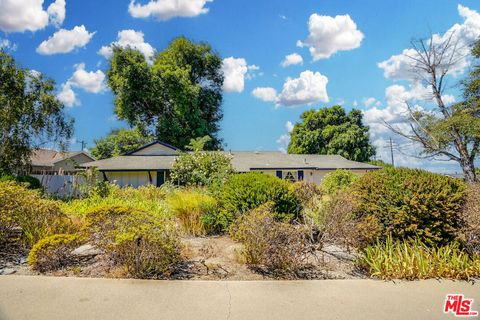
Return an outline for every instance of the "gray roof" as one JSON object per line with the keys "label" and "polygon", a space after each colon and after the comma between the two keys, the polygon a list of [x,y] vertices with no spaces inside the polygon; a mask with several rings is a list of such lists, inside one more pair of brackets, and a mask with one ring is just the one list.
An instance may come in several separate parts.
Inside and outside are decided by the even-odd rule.
{"label": "gray roof", "polygon": [[[233,168],[239,172],[243,172],[252,170],[285,169],[311,169],[324,170],[347,169],[361,169],[365,170],[378,169],[379,167],[364,163],[351,161],[337,155],[320,155],[286,154],[279,152],[241,152],[223,152],[224,154],[231,155]],[[126,155],[85,163],[80,166],[85,167],[96,167],[100,170],[109,170],[120,171],[135,170],[139,171],[144,170],[150,170],[171,169],[174,161],[177,156],[144,156]]]}
{"label": "gray roof", "polygon": [[93,160],[91,156],[82,151],[64,151],[62,152],[54,150],[44,149],[37,149],[32,152],[30,158],[30,162],[32,166],[37,166],[52,167],[56,163],[61,161],[75,156],[79,154],[83,154]]}

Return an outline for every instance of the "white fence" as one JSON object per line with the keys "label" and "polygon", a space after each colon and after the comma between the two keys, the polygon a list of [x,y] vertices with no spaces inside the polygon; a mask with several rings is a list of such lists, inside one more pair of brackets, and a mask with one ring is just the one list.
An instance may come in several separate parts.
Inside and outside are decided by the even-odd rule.
{"label": "white fence", "polygon": [[76,175],[46,175],[32,174],[32,176],[40,180],[42,185],[48,193],[54,194],[61,197],[66,197],[73,196],[77,195],[79,191],[78,186],[83,182],[84,178]]}

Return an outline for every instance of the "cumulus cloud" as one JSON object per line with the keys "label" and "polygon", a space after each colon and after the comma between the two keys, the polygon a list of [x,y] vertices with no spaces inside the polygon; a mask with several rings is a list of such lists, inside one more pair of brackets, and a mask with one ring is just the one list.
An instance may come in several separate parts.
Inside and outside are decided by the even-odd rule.
{"label": "cumulus cloud", "polygon": [[43,0],[0,0],[0,30],[7,32],[18,32],[31,31],[33,32],[45,28],[49,23],[58,26],[63,23],[65,16],[65,0],[57,0],[50,4],[46,11],[43,7]]}
{"label": "cumulus cloud", "polygon": [[199,15],[208,13],[209,9],[205,7],[208,2],[212,2],[214,0],[151,0],[145,4],[137,4],[135,0],[131,0],[128,10],[132,17],[139,18],[145,18],[152,17],[161,20],[167,20],[176,17],[194,17]]}
{"label": "cumulus cloud", "polygon": [[286,133],[281,135],[276,141],[279,147],[278,148],[279,151],[286,153],[288,148],[289,143],[291,138],[291,133],[293,130],[294,126],[292,122],[291,121],[287,121],[285,124]]}
{"label": "cumulus cloud", "polygon": [[257,87],[252,91],[252,95],[257,98],[261,100],[266,101],[275,102],[277,98],[277,93],[275,89],[270,87]]}
{"label": "cumulus cloud", "polygon": [[[462,24],[456,23],[442,35],[435,33],[432,37],[433,44],[438,44],[444,42],[447,38],[452,37],[452,43],[456,43],[456,56],[454,57],[455,65],[449,70],[450,74],[455,76],[462,74],[469,64],[468,55],[469,45],[475,41],[480,37],[480,14],[476,11],[470,9],[459,4],[457,8],[459,15],[464,19]],[[415,80],[416,76],[412,71],[412,58],[418,57],[417,53],[413,48],[408,48],[403,50],[401,54],[393,55],[388,59],[378,63],[378,67],[383,69],[385,78],[409,80]]]}
{"label": "cumulus cloud", "polygon": [[223,90],[226,92],[241,92],[244,90],[244,86],[245,74],[247,73],[248,69],[247,63],[245,59],[239,58],[230,57],[223,59],[222,69],[224,76]]}
{"label": "cumulus cloud", "polygon": [[17,45],[16,44],[11,42],[10,40],[6,39],[1,39],[0,37],[0,49],[14,51],[17,49]]}
{"label": "cumulus cloud", "polygon": [[377,106],[377,107],[381,105],[381,104],[382,103],[375,98],[373,97],[363,98],[363,103],[367,108],[373,106]]}
{"label": "cumulus cloud", "polygon": [[351,50],[359,47],[365,35],[358,29],[356,24],[349,15],[338,15],[334,17],[321,15],[315,13],[310,16],[308,24],[309,34],[305,41],[297,41],[297,46],[302,47],[309,47],[309,50],[313,58],[313,60],[326,59],[330,57],[334,54],[339,51]]}
{"label": "cumulus cloud", "polygon": [[303,64],[303,57],[296,53],[292,53],[292,54],[287,55],[281,64],[282,67],[286,67],[292,65],[299,65]]}
{"label": "cumulus cloud", "polygon": [[309,70],[302,72],[298,78],[287,78],[283,86],[283,88],[277,99],[277,104],[284,106],[309,105],[318,102],[329,102],[329,99],[326,87],[328,82],[328,78],[319,72],[313,72]]}
{"label": "cumulus cloud", "polygon": [[143,54],[148,60],[152,58],[155,52],[155,50],[150,44],[145,42],[143,32],[142,32],[129,29],[118,32],[117,41],[113,42],[108,46],[103,46],[97,53],[101,55],[108,59],[113,55],[113,51],[112,46],[117,46],[123,48],[129,48],[137,50]]}
{"label": "cumulus cloud", "polygon": [[67,53],[72,51],[77,48],[81,48],[88,44],[88,43],[96,32],[89,33],[86,29],[84,25],[79,26],[75,26],[72,30],[61,29],[53,34],[48,40],[43,41],[36,49],[37,53],[45,55],[51,55],[61,53]]}
{"label": "cumulus cloud", "polygon": [[62,85],[62,90],[56,97],[67,106],[70,107],[80,105],[80,101],[79,101],[75,92],[73,89],[76,88],[81,89],[87,92],[97,94],[102,92],[106,90],[105,83],[105,74],[101,70],[93,71],[86,71],[84,62],[79,64],[75,65],[75,70],[71,77]]}

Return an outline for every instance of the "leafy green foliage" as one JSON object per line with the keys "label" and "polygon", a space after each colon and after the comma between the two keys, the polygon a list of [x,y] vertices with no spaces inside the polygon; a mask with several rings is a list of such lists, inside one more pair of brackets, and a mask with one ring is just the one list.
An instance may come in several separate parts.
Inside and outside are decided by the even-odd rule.
{"label": "leafy green foliage", "polygon": [[234,172],[231,162],[231,157],[220,152],[206,152],[197,150],[191,153],[182,153],[176,158],[171,171],[171,180],[181,185],[188,186],[199,186],[218,187],[224,184]]}
{"label": "leafy green foliage", "polygon": [[290,183],[273,176],[255,172],[249,172],[232,176],[223,187],[220,195],[220,199],[223,212],[230,222],[234,219],[236,215],[240,215],[268,202],[272,202],[273,206],[272,210],[275,218],[286,221],[297,217],[300,212],[301,205],[299,199],[293,191]]}
{"label": "leafy green foliage", "polygon": [[41,272],[54,271],[68,266],[74,262],[72,258],[71,251],[78,247],[81,243],[81,237],[76,234],[56,234],[42,239],[33,246],[28,256],[28,263],[32,268]]}
{"label": "leafy green foliage", "polygon": [[377,243],[364,249],[358,263],[359,266],[367,271],[371,276],[387,280],[392,279],[405,279],[409,280],[433,278],[468,279],[480,277],[480,255],[469,256],[465,251],[462,251],[458,243],[452,243],[437,247],[431,247],[426,245],[418,239],[401,240],[394,240],[388,236],[385,242],[378,241]]}
{"label": "leafy green foliage", "polygon": [[98,160],[112,157],[126,154],[152,141],[152,137],[142,134],[141,130],[134,128],[136,129],[116,129],[111,131],[106,137],[95,140],[95,146],[91,150],[92,155]]}
{"label": "leafy green foliage", "polygon": [[2,175],[4,176],[0,176],[0,182],[3,181],[14,181],[25,186],[26,188],[31,189],[42,189],[42,186],[40,180],[32,176],[22,176]]}
{"label": "leafy green foliage", "polygon": [[348,188],[352,183],[358,179],[358,175],[348,170],[338,169],[334,171],[327,174],[322,181],[320,186],[322,191],[327,194],[331,195],[337,192],[342,191]]}
{"label": "leafy green foliage", "polygon": [[396,239],[401,239],[417,237],[423,242],[430,244],[446,244],[453,240],[461,222],[459,215],[465,200],[466,185],[460,180],[424,171],[404,168],[395,169],[386,168],[384,169],[367,173],[354,183],[351,190],[355,196],[357,204],[354,212],[356,219],[369,226],[368,230],[378,229],[377,236],[384,240],[390,234]]}
{"label": "leafy green foliage", "polygon": [[18,173],[28,165],[32,150],[46,142],[63,143],[72,136],[73,120],[68,119],[64,113],[64,107],[56,98],[54,92],[54,82],[46,78],[40,73],[18,67],[11,56],[0,49],[0,169],[0,173],[7,174]]}
{"label": "leafy green foliage", "polygon": [[175,225],[168,220],[160,219],[156,216],[144,211],[122,206],[103,206],[86,213],[86,230],[90,240],[93,244],[102,249],[109,255],[115,264],[124,267],[131,276],[139,278],[162,278],[171,274],[180,257],[181,245]]}
{"label": "leafy green foliage", "polygon": [[301,115],[302,122],[295,125],[291,135],[291,139],[288,148],[288,153],[297,154],[317,154],[340,155],[350,160],[359,161],[368,161],[375,153],[375,149],[369,142],[369,127],[362,124],[362,111],[354,109],[347,114],[341,106],[334,106],[330,108],[324,108],[317,110],[313,109],[305,112]]}
{"label": "leafy green foliage", "polygon": [[220,148],[221,142],[217,135],[219,128],[219,122],[223,116],[221,108],[222,98],[223,73],[221,69],[222,61],[218,54],[206,43],[194,43],[183,37],[173,40],[167,48],[156,55],[153,60],[153,64],[149,64],[140,52],[130,49],[114,48],[108,72],[108,83],[115,96],[115,113],[130,124],[138,127],[143,131],[149,132],[159,140],[181,148],[187,145],[192,138],[209,136],[213,139],[207,143],[206,148],[211,151]]}
{"label": "leafy green foliage", "polygon": [[218,210],[217,201],[212,197],[199,190],[189,189],[182,189],[172,192],[166,199],[169,208],[177,218],[185,231],[189,234],[195,236],[205,235],[212,232],[215,227],[208,223],[208,217],[214,216]]}
{"label": "leafy green foliage", "polygon": [[367,162],[367,163],[373,165],[383,168],[393,168],[393,165],[392,165],[381,160],[372,160]]}
{"label": "leafy green foliage", "polygon": [[230,234],[233,239],[243,244],[242,254],[248,264],[267,273],[271,273],[275,276],[296,276],[301,269],[305,266],[305,259],[309,252],[308,242],[306,236],[306,230],[299,226],[295,226],[291,224],[277,221],[274,216],[272,203],[268,203],[255,209],[244,215],[240,216],[236,222],[230,227]]}
{"label": "leafy green foliage", "polygon": [[68,231],[72,227],[70,219],[61,212],[56,202],[42,198],[39,192],[27,189],[23,186],[11,181],[0,182],[0,244],[9,240],[11,236],[15,234],[15,230],[20,230],[19,240],[25,245],[30,246],[34,244],[39,240],[49,235]]}

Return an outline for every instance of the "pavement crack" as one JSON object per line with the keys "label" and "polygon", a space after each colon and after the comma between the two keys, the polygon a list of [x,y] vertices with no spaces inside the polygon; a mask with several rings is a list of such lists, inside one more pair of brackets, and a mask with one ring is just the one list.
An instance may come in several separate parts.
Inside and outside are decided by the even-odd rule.
{"label": "pavement crack", "polygon": [[231,315],[231,293],[229,289],[228,282],[227,280],[225,283],[227,291],[229,296],[228,305],[228,309],[227,318],[225,319],[229,320]]}

